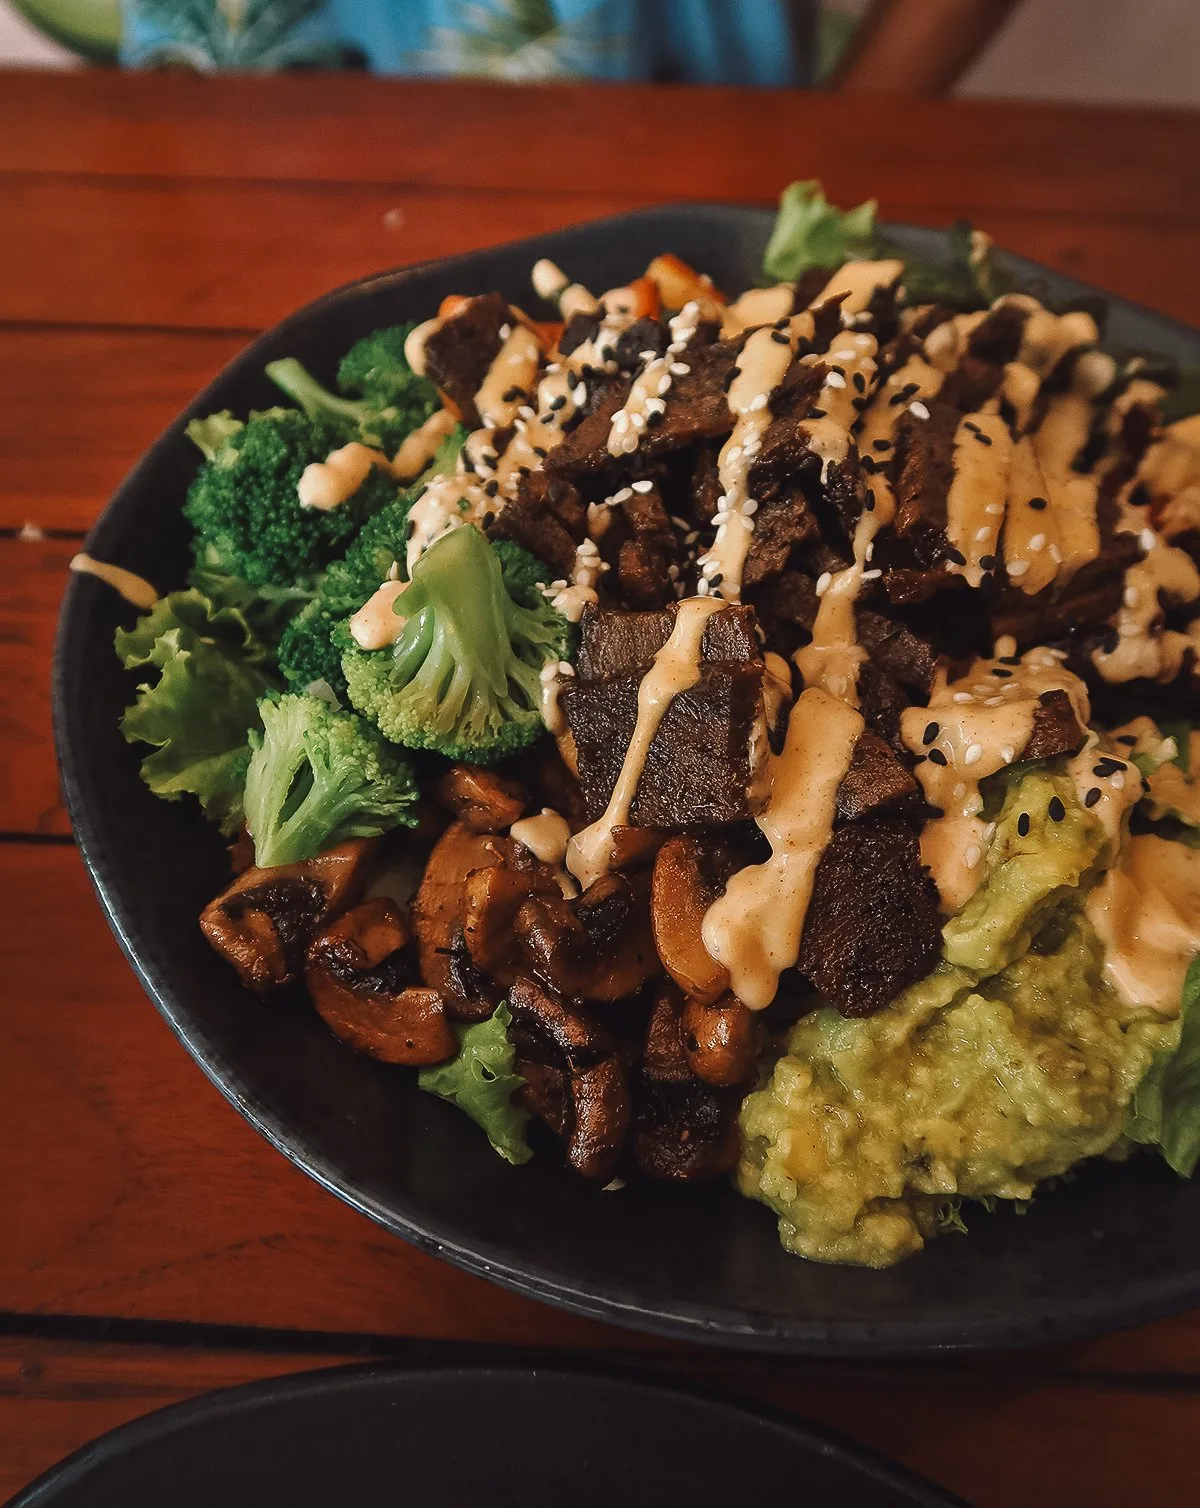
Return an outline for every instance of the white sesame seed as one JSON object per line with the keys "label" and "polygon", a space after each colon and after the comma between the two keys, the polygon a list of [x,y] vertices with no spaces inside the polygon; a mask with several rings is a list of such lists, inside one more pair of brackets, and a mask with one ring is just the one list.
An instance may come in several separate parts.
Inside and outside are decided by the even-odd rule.
{"label": "white sesame seed", "polygon": [[1011,561],[1007,563],[1007,572],[1010,577],[1019,577],[1027,573],[1030,567],[1030,563],[1026,561]]}
{"label": "white sesame seed", "polygon": [[630,416],[626,410],[622,409],[617,412],[613,418],[612,425],[613,431],[619,434],[627,430],[629,426]]}
{"label": "white sesame seed", "polygon": [[972,765],[976,763],[981,759],[983,751],[981,745],[976,743],[969,746],[964,753],[964,764],[968,765]]}
{"label": "white sesame seed", "polygon": [[873,558],[874,550],[874,540],[868,542],[864,551],[864,560],[869,561]]}
{"label": "white sesame seed", "polygon": [[709,592],[709,583],[706,579],[702,578],[697,581],[696,588],[696,594],[699,596],[706,596]]}
{"label": "white sesame seed", "polygon": [[747,406],[747,411],[756,412],[766,408],[768,401],[768,394],[765,392],[760,392],[753,397]]}
{"label": "white sesame seed", "polygon": [[855,360],[858,354],[857,350],[850,348],[832,352],[832,358],[835,360]]}
{"label": "white sesame seed", "polygon": [[957,782],[953,789],[953,793],[954,799],[961,800],[966,794],[967,788],[965,782]]}
{"label": "white sesame seed", "polygon": [[999,516],[1003,514],[1005,507],[1001,504],[991,504],[986,506],[984,512],[991,516]]}
{"label": "white sesame seed", "polygon": [[752,457],[758,453],[762,447],[762,442],[760,438],[756,436],[752,436],[743,443],[742,454],[748,457]]}
{"label": "white sesame seed", "polygon": [[861,578],[863,582],[874,580],[882,577],[882,570],[878,569],[873,569],[864,572]]}
{"label": "white sesame seed", "polygon": [[1124,594],[1124,603],[1126,607],[1131,609],[1137,606],[1139,595],[1137,588],[1131,585],[1126,587]]}
{"label": "white sesame seed", "polygon": [[636,433],[626,435],[622,442],[621,449],[622,453],[630,454],[636,451],[639,443]]}
{"label": "white sesame seed", "polygon": [[992,527],[984,525],[976,531],[975,538],[976,542],[984,542],[992,535]]}
{"label": "white sesame seed", "polygon": [[635,482],[631,484],[631,491],[642,494],[650,492],[653,488],[653,482],[648,479],[644,479]]}
{"label": "white sesame seed", "polygon": [[638,359],[645,364],[651,363],[658,359],[657,353],[652,350],[646,349],[638,352]]}
{"label": "white sesame seed", "polygon": [[572,398],[577,406],[581,406],[585,403],[587,396],[587,391],[586,384],[581,381],[575,387],[572,393]]}
{"label": "white sesame seed", "polygon": [[574,677],[576,673],[574,667],[568,662],[564,660],[559,662],[557,667],[559,675],[567,678]]}
{"label": "white sesame seed", "polygon": [[1002,761],[1006,764],[1012,763],[1015,756],[1015,749],[1011,746],[1003,746],[1000,751]]}
{"label": "white sesame seed", "polygon": [[973,844],[968,846],[964,853],[964,862],[967,868],[972,869],[978,865],[982,857],[982,849],[977,845]]}
{"label": "white sesame seed", "polygon": [[953,700],[955,703],[962,704],[968,703],[974,700],[973,694],[967,692],[957,692],[953,694]]}
{"label": "white sesame seed", "polygon": [[752,517],[756,512],[759,506],[758,501],[754,499],[748,499],[741,505],[741,513],[747,517]]}
{"label": "white sesame seed", "polygon": [[551,589],[557,591],[565,590],[568,584],[565,578],[561,578],[551,582]]}
{"label": "white sesame seed", "polygon": [[724,452],[722,459],[730,464],[736,462],[743,454],[742,447],[738,445],[733,445]]}
{"label": "white sesame seed", "polygon": [[1048,552],[1052,560],[1057,564],[1061,564],[1063,558],[1062,553],[1058,545],[1053,543],[1048,547]]}
{"label": "white sesame seed", "polygon": [[512,332],[511,325],[506,322],[499,327],[498,334],[499,338],[503,341],[508,339]]}
{"label": "white sesame seed", "polygon": [[658,397],[646,399],[645,410],[647,414],[664,412],[666,405],[662,398]]}
{"label": "white sesame seed", "polygon": [[1046,539],[1045,534],[1039,532],[1030,538],[1028,542],[1028,546],[1031,551],[1036,552],[1041,550],[1045,547]]}
{"label": "white sesame seed", "polygon": [[908,412],[918,419],[927,420],[930,416],[929,410],[923,402],[915,401],[908,405]]}
{"label": "white sesame seed", "polygon": [[631,487],[623,487],[609,499],[610,502],[618,504],[626,500],[633,495]]}
{"label": "white sesame seed", "polygon": [[836,371],[831,371],[826,375],[825,382],[825,386],[835,389],[844,389],[846,385],[845,377]]}
{"label": "white sesame seed", "polygon": [[639,413],[632,413],[630,417],[630,422],[635,431],[643,431],[646,427],[646,420],[644,415]]}
{"label": "white sesame seed", "polygon": [[999,706],[1003,704],[1004,700],[1003,696],[997,695],[986,699],[984,705],[991,707]]}
{"label": "white sesame seed", "polygon": [[1120,771],[1116,771],[1110,778],[1113,788],[1117,790],[1123,789],[1125,784],[1125,777],[1124,773]]}
{"label": "white sesame seed", "polygon": [[1158,541],[1158,537],[1153,530],[1148,527],[1140,531],[1139,542],[1144,552],[1147,553],[1154,549]]}
{"label": "white sesame seed", "polygon": [[527,420],[536,418],[536,411],[530,406],[526,404],[518,407],[517,412],[521,417]]}
{"label": "white sesame seed", "polygon": [[832,575],[828,570],[821,574],[816,583],[815,591],[818,597],[822,597],[828,589],[832,580]]}
{"label": "white sesame seed", "polygon": [[676,376],[681,376],[689,374],[691,370],[690,365],[684,362],[675,361],[670,364],[668,369],[670,373]]}
{"label": "white sesame seed", "polygon": [[670,375],[664,374],[659,380],[657,384],[657,393],[660,398],[670,391],[672,385],[672,381]]}

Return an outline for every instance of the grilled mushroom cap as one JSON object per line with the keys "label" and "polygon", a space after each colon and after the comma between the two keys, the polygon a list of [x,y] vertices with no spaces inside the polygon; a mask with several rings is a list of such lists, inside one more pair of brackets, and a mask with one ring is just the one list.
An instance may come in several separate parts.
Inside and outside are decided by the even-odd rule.
{"label": "grilled mushroom cap", "polygon": [[645,878],[610,874],[595,882],[582,896],[571,902],[560,895],[535,896],[518,909],[512,926],[528,971],[555,991],[568,998],[609,1003],[635,994],[660,970],[650,931]]}
{"label": "grilled mushroom cap", "polygon": [[695,838],[685,835],[670,839],[659,851],[654,867],[651,898],[651,913],[656,949],[665,969],[684,993],[699,1002],[713,1002],[729,989],[729,970],[712,958],[703,944],[701,929],[705,913],[719,895],[719,888],[708,871],[701,846]]}
{"label": "grilled mushroom cap", "polygon": [[456,765],[444,775],[438,783],[436,792],[438,800],[473,833],[503,833],[523,815],[529,804],[529,793],[520,783],[504,779],[493,770],[471,765]]}
{"label": "grilled mushroom cap", "polygon": [[624,1062],[610,1033],[581,1010],[569,1006],[528,978],[516,978],[508,997],[521,1059],[542,1063],[562,1076],[541,1085],[548,1099],[562,1092],[561,1108],[556,1110],[566,1141],[565,1157],[569,1166],[586,1178],[606,1182],[612,1175],[629,1126],[631,1111],[628,1082]]}
{"label": "grilled mushroom cap", "polygon": [[686,1000],[680,1024],[684,1049],[689,1064],[696,1076],[709,1084],[722,1087],[744,1085],[752,1073],[763,1043],[763,1025],[758,1013],[750,1011],[733,993],[727,993],[715,1002],[707,1003],[692,999]]}
{"label": "grilled mushroom cap", "polygon": [[234,967],[245,984],[260,994],[295,981],[303,971],[305,950],[320,925],[361,892],[367,868],[377,846],[376,840],[358,839],[337,846],[314,859],[269,869],[249,867],[201,913],[200,926],[210,945]]}
{"label": "grilled mushroom cap", "polygon": [[408,926],[393,900],[378,896],[341,915],[310,945],[304,977],[314,1006],[335,1034],[356,1048],[386,1062],[414,1066],[443,1062],[457,1050],[457,1038],[448,1020],[443,999],[435,989],[412,985],[413,961],[404,953],[409,939]]}

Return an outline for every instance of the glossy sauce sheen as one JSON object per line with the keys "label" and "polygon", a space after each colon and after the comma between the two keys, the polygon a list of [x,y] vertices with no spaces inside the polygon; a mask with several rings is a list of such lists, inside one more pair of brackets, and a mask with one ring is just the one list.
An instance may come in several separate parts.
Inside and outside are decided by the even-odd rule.
{"label": "glossy sauce sheen", "polygon": [[1200,851],[1150,834],[1130,837],[1117,866],[1110,870],[1088,897],[1087,915],[1105,947],[1105,978],[1127,1003],[1149,1006],[1168,1016],[1178,1015],[1185,975],[1193,959],[1200,953]]}
{"label": "glossy sauce sheen", "polygon": [[352,442],[331,452],[323,462],[310,462],[300,477],[297,490],[301,507],[329,511],[343,504],[356,493],[376,466],[390,473],[391,465],[384,453],[358,442]]}
{"label": "glossy sauce sheen", "polygon": [[126,602],[144,611],[151,609],[158,600],[158,593],[151,583],[129,570],[109,563],[99,561],[82,552],[75,555],[70,562],[69,569],[75,573],[91,575],[103,581],[115,590]]}

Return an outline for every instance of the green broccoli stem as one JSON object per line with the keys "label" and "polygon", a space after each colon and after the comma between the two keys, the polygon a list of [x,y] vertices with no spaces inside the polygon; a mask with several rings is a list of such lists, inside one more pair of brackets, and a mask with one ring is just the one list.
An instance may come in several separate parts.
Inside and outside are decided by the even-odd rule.
{"label": "green broccoli stem", "polygon": [[356,426],[368,426],[374,412],[366,401],[357,401],[338,396],[324,388],[296,358],[285,358],[269,363],[265,368],[266,375],[312,419],[332,416],[345,420]]}

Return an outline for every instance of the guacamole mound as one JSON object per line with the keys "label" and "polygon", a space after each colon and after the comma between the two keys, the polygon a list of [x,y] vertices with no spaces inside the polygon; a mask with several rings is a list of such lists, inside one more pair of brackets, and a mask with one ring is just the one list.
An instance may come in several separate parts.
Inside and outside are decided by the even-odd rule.
{"label": "guacamole mound", "polygon": [[[811,1259],[883,1268],[919,1250],[937,1228],[939,1210],[948,1196],[1026,1200],[1041,1180],[1060,1174],[1082,1159],[1111,1151],[1121,1141],[1128,1102],[1157,1050],[1173,1046],[1179,1024],[1122,1003],[1102,980],[1103,950],[1082,909],[1088,881],[1106,845],[1101,827],[1080,804],[1069,777],[1036,768],[1010,787],[997,823],[985,881],[966,909],[946,924],[944,962],[884,1011],[869,1019],[848,1019],[824,1009],[798,1022],[767,1080],[743,1103],[739,1188],[777,1211],[784,1248]],[[1046,815],[1054,796],[1067,813],[1056,823]]]}

